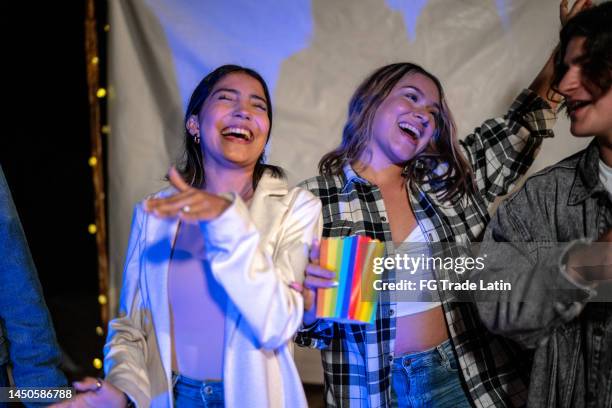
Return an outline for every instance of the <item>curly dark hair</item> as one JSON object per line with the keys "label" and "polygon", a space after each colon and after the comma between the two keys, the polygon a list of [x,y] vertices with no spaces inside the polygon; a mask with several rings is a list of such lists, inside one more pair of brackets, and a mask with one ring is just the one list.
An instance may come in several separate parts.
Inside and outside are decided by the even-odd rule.
{"label": "curly dark hair", "polygon": [[[272,126],[272,104],[268,88],[266,83],[259,73],[251,69],[235,65],[224,65],[217,68],[204,77],[194,90],[191,96],[185,115],[183,123],[187,123],[191,115],[198,115],[204,103],[217,83],[225,76],[234,73],[242,73],[250,76],[260,83],[264,92],[268,118],[270,123],[270,131]],[[177,169],[185,181],[192,186],[203,188],[206,182],[204,171],[204,166],[202,154],[200,146],[195,143],[192,135],[185,128],[184,133],[184,150],[183,157],[178,164]],[[269,170],[274,177],[282,177],[284,174],[283,170],[279,167],[271,165],[265,163],[264,152],[259,157],[255,167],[253,178],[253,190],[257,187],[258,182],[263,174],[265,170]],[[270,132],[267,136],[266,145],[270,137]]]}
{"label": "curly dark hair", "polygon": [[564,61],[565,56],[569,42],[575,37],[585,37],[584,54],[581,60],[581,69],[586,79],[584,86],[595,94],[602,94],[608,91],[612,83],[612,2],[608,1],[581,12],[567,22],[560,32],[560,41],[556,51],[553,83],[552,88],[558,93],[558,87],[568,68]]}

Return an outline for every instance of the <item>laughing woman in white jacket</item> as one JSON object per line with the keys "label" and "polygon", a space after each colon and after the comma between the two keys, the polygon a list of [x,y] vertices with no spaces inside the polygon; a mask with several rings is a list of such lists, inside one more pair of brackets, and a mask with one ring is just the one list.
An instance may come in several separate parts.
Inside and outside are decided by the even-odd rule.
{"label": "laughing woman in white jacket", "polygon": [[289,190],[279,168],[263,164],[263,152],[269,137],[272,119],[270,96],[264,80],[255,71],[226,64],[204,78],[193,92],[185,118],[186,159],[178,169],[172,168],[168,176],[171,186],[136,206],[125,268],[119,317],[111,321],[105,352],[105,380],[89,378],[74,385],[82,392],[72,405],[94,406],[217,407],[305,407],[307,402],[291,355],[290,341],[302,322],[303,296],[291,287],[302,281],[310,245],[319,238],[320,201],[307,191],[297,188]]}

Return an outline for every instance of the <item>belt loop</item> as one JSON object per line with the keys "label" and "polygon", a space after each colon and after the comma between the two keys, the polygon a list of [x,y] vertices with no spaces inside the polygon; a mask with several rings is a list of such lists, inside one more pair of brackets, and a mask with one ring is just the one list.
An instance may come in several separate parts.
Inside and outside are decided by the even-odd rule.
{"label": "belt loop", "polygon": [[446,353],[446,351],[444,347],[444,343],[442,343],[435,347],[436,348],[440,356],[441,360],[444,365],[448,364],[448,357]]}

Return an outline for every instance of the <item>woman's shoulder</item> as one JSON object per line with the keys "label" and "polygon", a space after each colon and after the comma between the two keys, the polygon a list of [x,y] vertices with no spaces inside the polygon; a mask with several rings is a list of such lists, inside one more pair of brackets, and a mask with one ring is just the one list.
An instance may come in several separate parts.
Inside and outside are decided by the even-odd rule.
{"label": "woman's shoulder", "polygon": [[288,195],[294,197],[295,204],[307,204],[309,203],[315,206],[320,205],[320,199],[307,189],[299,185],[292,188],[288,190]]}
{"label": "woman's shoulder", "polygon": [[316,194],[322,190],[329,190],[333,188],[342,189],[344,184],[344,178],[340,175],[318,175],[307,179],[299,183],[297,187],[300,187]]}
{"label": "woman's shoulder", "polygon": [[305,187],[300,185],[292,187],[289,187],[287,179],[283,176],[274,176],[266,172],[260,181],[258,189],[264,190],[260,192],[270,197],[275,197],[284,202],[290,207],[299,207],[309,204],[315,206],[319,204],[320,200],[311,192]]}
{"label": "woman's shoulder", "polygon": [[322,204],[320,199],[311,192],[304,188],[299,186],[296,186],[289,189],[283,200],[286,206],[285,215],[286,213],[285,221],[292,223],[296,223],[304,225],[315,222],[321,217],[322,209]]}

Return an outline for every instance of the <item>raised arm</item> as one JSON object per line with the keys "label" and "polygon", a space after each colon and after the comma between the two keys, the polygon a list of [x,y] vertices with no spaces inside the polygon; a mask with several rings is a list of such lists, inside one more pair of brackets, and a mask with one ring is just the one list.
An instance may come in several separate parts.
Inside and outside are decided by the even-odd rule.
{"label": "raised arm", "polygon": [[[556,121],[556,108],[562,97],[552,90],[554,52],[528,88],[524,90],[513,102],[504,117],[486,120],[460,143],[473,169],[477,190],[488,204],[492,204],[496,197],[503,195],[512,189],[518,179],[525,174],[535,159],[544,138],[553,136],[552,128]],[[560,19],[562,24],[579,12],[590,6],[590,0],[577,0],[569,10],[566,0],[560,3]]]}

